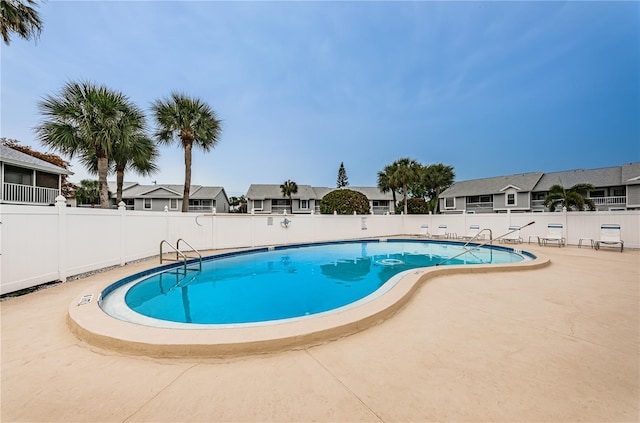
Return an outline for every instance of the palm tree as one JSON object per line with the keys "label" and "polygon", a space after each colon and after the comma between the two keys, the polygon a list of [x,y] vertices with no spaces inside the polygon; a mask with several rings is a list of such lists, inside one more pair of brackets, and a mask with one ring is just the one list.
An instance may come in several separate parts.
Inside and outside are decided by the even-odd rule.
{"label": "palm tree", "polygon": [[184,150],[185,174],[185,179],[183,197],[182,212],[187,212],[189,205],[189,197],[191,182],[192,150],[194,145],[207,152],[218,144],[221,128],[221,121],[217,119],[215,112],[205,103],[198,99],[191,98],[179,93],[172,93],[169,99],[154,101],[152,108],[159,128],[155,135],[160,144],[170,144],[175,141],[179,142]]}
{"label": "palm tree", "polygon": [[[149,176],[155,173],[159,170],[155,163],[158,156],[158,152],[156,147],[152,140],[145,135],[141,127],[137,137],[133,137],[129,140],[123,139],[117,141],[114,145],[113,151],[109,159],[109,173],[116,172],[116,205],[122,201],[122,196],[124,176],[126,171],[132,171],[143,176]],[[97,159],[94,155],[81,158],[81,162],[91,174],[97,174]]]}
{"label": "palm tree", "polygon": [[289,203],[291,207],[291,212],[293,215],[293,208],[292,195],[297,193],[298,192],[298,188],[297,183],[291,180],[288,180],[279,186],[283,195],[284,196],[289,198]]}
{"label": "palm tree", "polygon": [[392,166],[394,167],[393,173],[390,175],[390,179],[397,187],[401,187],[403,195],[404,209],[404,215],[408,214],[408,186],[417,181],[420,175],[420,171],[421,165],[415,160],[408,158],[403,158],[394,162]]}
{"label": "palm tree", "polygon": [[567,190],[561,185],[556,184],[551,187],[549,192],[544,200],[544,204],[550,211],[554,212],[557,206],[564,206],[569,210],[576,209],[580,211],[584,210],[584,206],[588,205],[590,210],[595,210],[595,204],[592,199],[583,197],[585,196],[581,193],[586,193],[595,189],[593,185],[589,184],[577,184]]}
{"label": "palm tree", "polygon": [[387,165],[383,170],[378,172],[377,179],[377,185],[381,192],[384,193],[391,191],[393,198],[393,208],[395,211],[396,203],[397,205],[396,191],[398,187],[392,177],[394,170],[394,165]]}
{"label": "palm tree", "polygon": [[37,11],[34,9],[38,6],[34,0],[0,0],[0,31],[5,44],[9,46],[11,37],[9,33],[14,33],[27,40],[32,38],[37,39],[41,33],[42,27],[42,22]]}
{"label": "palm tree", "polygon": [[75,191],[75,198],[78,204],[88,204],[93,205],[99,202],[100,198],[99,187],[99,183],[95,180],[91,180],[85,179],[80,181],[80,185]]}
{"label": "palm tree", "polygon": [[135,141],[140,136],[139,127],[144,126],[142,113],[122,92],[113,91],[104,86],[99,86],[89,82],[68,82],[58,96],[47,96],[39,104],[39,109],[46,119],[35,129],[41,143],[72,157],[78,154],[85,165],[94,159],[98,176],[101,208],[109,208],[107,177],[109,170],[109,161],[117,142],[129,143]]}
{"label": "palm tree", "polygon": [[435,200],[435,213],[439,211],[439,200],[440,193],[450,187],[453,183],[455,179],[455,173],[452,167],[439,163],[425,167],[422,176],[422,182],[426,189],[430,197],[431,201]]}

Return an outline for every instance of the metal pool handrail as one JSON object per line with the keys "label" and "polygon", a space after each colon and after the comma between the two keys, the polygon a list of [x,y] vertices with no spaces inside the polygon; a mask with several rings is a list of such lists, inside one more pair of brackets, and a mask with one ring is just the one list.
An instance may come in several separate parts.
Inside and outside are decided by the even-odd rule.
{"label": "metal pool handrail", "polygon": [[[456,255],[446,259],[436,264],[435,266],[439,266],[449,261],[467,253],[473,251],[482,247],[489,244],[493,243],[493,241],[497,240],[517,231],[529,226],[535,223],[535,221],[532,221],[527,224],[517,228],[509,231],[506,233],[484,243],[476,245],[474,248],[468,249],[465,250]],[[466,246],[468,244],[468,243],[464,245]]]}
{"label": "metal pool handrail", "polygon": [[199,261],[199,268],[201,271],[202,267],[202,256],[200,252],[191,245],[185,240],[182,238],[177,239],[176,248],[179,252],[180,251],[179,246],[181,241],[187,245],[194,252],[198,255]]}
{"label": "metal pool handrail", "polygon": [[185,274],[187,270],[187,258],[179,249],[175,247],[166,240],[162,240],[160,243],[160,265],[163,262],[163,244],[167,244],[170,248],[176,252],[176,258],[175,260],[166,258],[164,260],[175,261],[179,261],[178,255],[179,256],[181,256],[183,261],[184,268]]}

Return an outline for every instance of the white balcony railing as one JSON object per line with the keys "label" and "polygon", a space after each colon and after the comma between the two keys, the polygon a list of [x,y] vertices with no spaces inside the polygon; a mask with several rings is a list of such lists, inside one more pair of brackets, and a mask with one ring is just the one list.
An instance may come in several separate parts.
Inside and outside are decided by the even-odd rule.
{"label": "white balcony railing", "polygon": [[190,212],[213,212],[214,206],[210,205],[189,205],[188,210]]}
{"label": "white balcony railing", "polygon": [[493,207],[493,202],[480,202],[476,203],[467,203],[466,206],[467,210],[472,210],[484,208],[488,209],[492,209]]}
{"label": "white balcony railing", "polygon": [[3,183],[3,189],[1,199],[6,202],[37,204],[55,204],[55,199],[61,192],[55,188],[46,188],[10,183]]}
{"label": "white balcony railing", "polygon": [[390,210],[388,206],[373,206],[372,208],[373,214],[378,215],[382,215],[386,213],[390,213],[394,210]]}
{"label": "white balcony railing", "polygon": [[[626,205],[626,196],[612,196],[608,197],[597,197],[587,198],[593,201],[596,206],[619,205]],[[532,200],[532,207],[544,207],[544,200]]]}
{"label": "white balcony railing", "polygon": [[612,196],[608,197],[596,197],[590,198],[595,204],[596,206],[601,205],[626,205],[626,196]]}

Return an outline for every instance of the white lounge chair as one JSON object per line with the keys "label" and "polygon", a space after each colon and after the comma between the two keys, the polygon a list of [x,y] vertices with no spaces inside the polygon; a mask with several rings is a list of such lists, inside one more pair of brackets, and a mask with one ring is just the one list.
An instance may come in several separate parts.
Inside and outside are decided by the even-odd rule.
{"label": "white lounge chair", "polygon": [[522,243],[523,241],[520,235],[520,227],[514,226],[509,226],[507,234],[500,239],[504,243]]}
{"label": "white lounge chair", "polygon": [[539,237],[538,240],[539,245],[548,245],[549,242],[557,243],[559,247],[566,246],[566,240],[563,234],[563,224],[547,224],[547,235],[543,237]]}
{"label": "white lounge chair", "polygon": [[429,226],[428,224],[424,224],[420,226],[421,231],[420,235],[422,235],[428,237],[430,236],[429,230]]}
{"label": "white lounge chair", "polygon": [[594,242],[594,246],[597,251],[600,248],[601,244],[605,246],[616,246],[618,243],[620,246],[620,252],[624,251],[623,250],[624,243],[621,239],[621,230],[620,225],[616,224],[602,224],[600,232],[600,238]]}
{"label": "white lounge chair", "polygon": [[460,239],[464,240],[479,239],[484,239],[484,235],[480,236],[478,236],[480,232],[480,226],[478,225],[470,225],[468,230],[466,234],[462,236],[460,236]]}
{"label": "white lounge chair", "polygon": [[432,238],[448,238],[447,227],[448,229],[447,225],[441,225],[443,224],[439,225],[438,226],[431,235]]}

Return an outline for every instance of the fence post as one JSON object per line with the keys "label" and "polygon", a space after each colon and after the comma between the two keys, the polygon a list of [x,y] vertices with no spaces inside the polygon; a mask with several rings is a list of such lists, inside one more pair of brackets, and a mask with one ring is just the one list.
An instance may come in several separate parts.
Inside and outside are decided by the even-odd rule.
{"label": "fence post", "polygon": [[60,195],[55,198],[55,205],[58,213],[57,226],[58,231],[57,235],[58,241],[58,279],[62,282],[66,282],[67,278],[67,224],[66,201],[66,197]]}
{"label": "fence post", "polygon": [[118,209],[120,213],[120,266],[124,266],[126,263],[126,235],[127,237],[126,230],[126,205],[122,200],[118,205]]}

